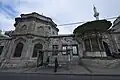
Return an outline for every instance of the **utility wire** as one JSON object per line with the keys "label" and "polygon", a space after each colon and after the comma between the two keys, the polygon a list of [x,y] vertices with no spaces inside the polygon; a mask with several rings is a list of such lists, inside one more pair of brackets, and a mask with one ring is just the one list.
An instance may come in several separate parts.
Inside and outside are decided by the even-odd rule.
{"label": "utility wire", "polygon": [[[91,21],[86,21],[84,22],[77,22],[64,24],[56,25],[59,26],[65,26],[78,24],[89,22]],[[119,18],[117,17],[112,17],[108,18],[100,19],[103,20],[105,19],[108,20]]]}
{"label": "utility wire", "polygon": [[[57,25],[58,26],[65,26],[78,24],[89,22],[90,22],[90,20],[88,21],[83,21],[79,22],[69,23]],[[120,18],[120,17],[112,17],[108,18],[100,19],[101,20],[105,20],[103,19],[109,20],[113,19]],[[2,32],[5,32],[3,29]]]}
{"label": "utility wire", "polygon": [[[74,22],[74,23],[62,24],[56,26],[62,26],[69,25],[73,25],[82,23],[86,23],[84,22]],[[87,21],[86,20],[86,22],[87,22]]]}

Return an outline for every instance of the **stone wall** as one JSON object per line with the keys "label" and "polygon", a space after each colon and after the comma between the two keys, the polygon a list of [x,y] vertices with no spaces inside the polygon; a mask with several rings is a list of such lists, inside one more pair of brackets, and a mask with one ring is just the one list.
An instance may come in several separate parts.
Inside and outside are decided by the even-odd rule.
{"label": "stone wall", "polygon": [[112,68],[116,69],[114,68],[120,68],[119,65],[120,67],[120,59],[110,59],[112,60],[108,59],[102,59],[104,60],[100,59],[81,59],[81,60],[84,64],[85,65],[88,67],[97,68],[101,69],[99,68],[103,69],[107,68],[105,69],[109,68],[112,69]]}

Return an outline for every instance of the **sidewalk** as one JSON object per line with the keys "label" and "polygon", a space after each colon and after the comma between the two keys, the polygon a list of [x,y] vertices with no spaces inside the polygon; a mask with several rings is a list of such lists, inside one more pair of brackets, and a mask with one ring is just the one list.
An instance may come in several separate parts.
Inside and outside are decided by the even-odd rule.
{"label": "sidewalk", "polygon": [[[73,67],[65,68],[61,68],[61,67],[57,69],[57,72],[56,73],[67,74],[79,74],[82,73],[80,74],[87,73],[91,73],[84,68],[80,66],[75,66]],[[55,73],[54,70],[54,67],[42,67],[40,68],[34,68],[24,71],[24,73]]]}
{"label": "sidewalk", "polygon": [[[0,69],[0,72],[10,72],[23,73],[45,73],[48,74],[46,73],[53,74],[56,72],[54,72],[54,67],[42,67],[38,68],[34,67],[36,68],[32,68],[18,69]],[[61,68],[61,67],[57,69],[57,72],[56,73],[65,74],[82,74],[91,73],[84,68],[84,67],[79,66],[75,66],[68,69],[66,68]]]}
{"label": "sidewalk", "polygon": [[114,74],[115,73],[120,74],[120,68],[113,68],[109,69],[111,68],[105,69],[107,68],[103,69],[99,68],[94,68],[90,67],[89,69],[90,69],[95,73],[103,73]]}
{"label": "sidewalk", "polygon": [[120,74],[120,68],[115,69],[117,68],[111,69],[103,69],[97,68],[87,67],[94,73],[91,73],[84,68],[85,67],[79,66],[75,66],[73,67],[72,65],[72,67],[68,69],[66,68],[58,68],[57,72],[54,72],[54,67],[43,67],[35,68],[37,67],[31,68],[17,69],[0,69],[0,72],[8,72],[23,73],[33,73],[48,74]]}

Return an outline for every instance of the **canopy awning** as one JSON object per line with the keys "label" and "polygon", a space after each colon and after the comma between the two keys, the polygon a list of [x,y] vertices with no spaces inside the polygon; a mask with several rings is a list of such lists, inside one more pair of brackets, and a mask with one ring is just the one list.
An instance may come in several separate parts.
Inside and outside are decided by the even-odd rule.
{"label": "canopy awning", "polygon": [[75,34],[78,33],[82,33],[86,32],[97,31],[102,32],[106,31],[111,27],[112,23],[110,21],[104,20],[96,20],[94,21],[88,22],[84,24],[79,26],[75,29],[73,33]]}

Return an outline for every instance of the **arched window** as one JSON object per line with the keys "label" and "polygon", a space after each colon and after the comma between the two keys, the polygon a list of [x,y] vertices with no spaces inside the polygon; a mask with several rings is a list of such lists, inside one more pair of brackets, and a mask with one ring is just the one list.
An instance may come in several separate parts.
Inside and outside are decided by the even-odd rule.
{"label": "arched window", "polygon": [[97,42],[101,40],[100,39],[94,38],[89,38],[91,39],[86,39],[84,43],[85,43],[86,52],[87,51],[100,51],[99,44],[101,44]]}
{"label": "arched window", "polygon": [[39,26],[38,28],[37,26],[37,31],[39,32],[43,32],[44,30],[43,26]]}
{"label": "arched window", "polygon": [[21,28],[21,30],[26,30],[27,28],[26,24],[25,26],[24,24]]}
{"label": "arched window", "polygon": [[91,45],[90,47],[91,43],[90,45],[90,39],[86,39],[84,42],[86,51],[91,51]]}
{"label": "arched window", "polygon": [[107,55],[107,56],[111,56],[111,53],[109,47],[107,43],[103,41],[103,46],[104,44],[105,51]]}
{"label": "arched window", "polygon": [[18,43],[16,46],[16,47],[13,57],[21,57],[21,55],[23,47],[24,44],[22,43]]}
{"label": "arched window", "polygon": [[100,51],[98,41],[100,39],[94,38],[91,39],[92,47],[93,51]]}
{"label": "arched window", "polygon": [[0,46],[0,54],[1,56],[4,46]]}
{"label": "arched window", "polygon": [[38,43],[34,45],[34,48],[32,57],[37,57],[37,54],[38,50],[43,48],[43,45],[39,43]]}

